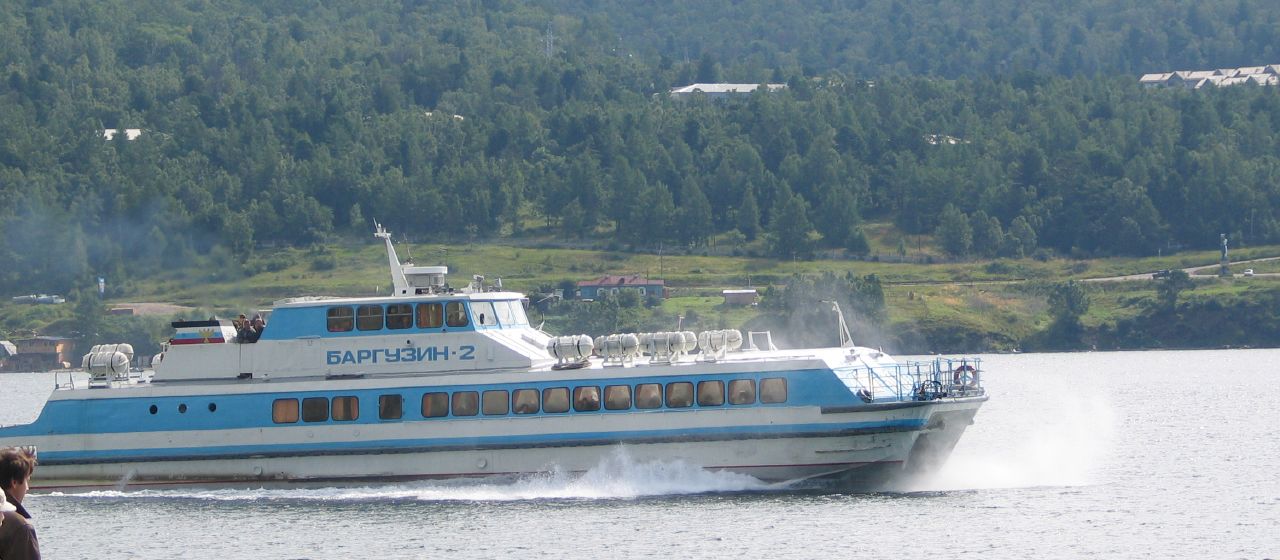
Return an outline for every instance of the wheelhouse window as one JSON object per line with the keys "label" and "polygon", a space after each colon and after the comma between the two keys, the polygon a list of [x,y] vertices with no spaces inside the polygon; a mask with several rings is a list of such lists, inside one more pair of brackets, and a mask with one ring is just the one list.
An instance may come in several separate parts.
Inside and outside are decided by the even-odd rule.
{"label": "wheelhouse window", "polygon": [[564,387],[543,389],[543,411],[547,413],[563,413],[568,411],[570,406],[569,389]]}
{"label": "wheelhouse window", "polygon": [[502,326],[510,326],[527,325],[527,316],[525,315],[522,303],[518,301],[500,301],[493,303],[498,319]]}
{"label": "wheelhouse window", "polygon": [[273,402],[272,411],[272,419],[274,423],[296,423],[299,419],[299,403],[297,399],[278,399]]}
{"label": "wheelhouse window", "polygon": [[478,393],[474,391],[463,391],[453,393],[452,398],[452,410],[454,416],[475,416],[478,411],[478,406],[479,402]]}
{"label": "wheelhouse window", "polygon": [[698,383],[697,390],[697,401],[699,406],[723,406],[725,398],[723,381],[703,381]]}
{"label": "wheelhouse window", "polygon": [[513,408],[515,414],[533,414],[538,412],[539,404],[539,392],[535,389],[518,389],[513,392],[512,399]]}
{"label": "wheelhouse window", "polygon": [[755,387],[754,380],[747,379],[731,380],[728,386],[728,396],[730,404],[735,405],[746,405],[755,403]]}
{"label": "wheelhouse window", "polygon": [[327,330],[330,332],[347,332],[353,330],[354,326],[354,309],[348,306],[332,307],[327,309]]}
{"label": "wheelhouse window", "polygon": [[303,398],[302,405],[302,418],[304,422],[323,422],[328,420],[329,414],[329,406],[328,399],[323,397]]}
{"label": "wheelhouse window", "polygon": [[475,319],[476,326],[498,326],[498,318],[492,302],[485,302],[472,302],[471,307],[472,315]]}
{"label": "wheelhouse window", "polygon": [[429,418],[444,417],[448,415],[449,409],[449,398],[447,393],[441,392],[431,392],[423,395],[422,402],[422,414],[424,418]]}
{"label": "wheelhouse window", "polygon": [[459,301],[454,301],[446,303],[446,325],[449,327],[464,327],[469,324],[464,303]]}
{"label": "wheelhouse window", "polygon": [[333,420],[338,421],[353,421],[358,419],[359,415],[359,407],[358,398],[353,396],[339,396],[332,399],[331,415]]}
{"label": "wheelhouse window", "polygon": [[574,410],[579,412],[596,411],[600,410],[600,396],[598,387],[590,386],[585,387],[575,387],[573,394],[573,406]]}
{"label": "wheelhouse window", "polygon": [[662,407],[662,391],[661,384],[641,384],[636,386],[635,393],[635,406],[639,409],[654,409]]}
{"label": "wheelhouse window", "polygon": [[606,410],[623,410],[631,408],[631,387],[627,385],[616,385],[605,387],[605,398],[604,402]]}
{"label": "wheelhouse window", "polygon": [[689,382],[674,382],[666,385],[666,406],[672,408],[676,408],[691,407],[693,400],[693,385]]}
{"label": "wheelhouse window", "polygon": [[504,390],[489,390],[483,392],[482,399],[482,410],[485,415],[506,415],[509,411],[509,401],[508,392]]}
{"label": "wheelhouse window", "polygon": [[389,304],[386,310],[386,327],[389,329],[407,329],[413,326],[413,306],[409,304]]}
{"label": "wheelhouse window", "polygon": [[358,330],[365,331],[379,330],[383,328],[383,309],[381,305],[360,305],[357,311],[357,326]]}
{"label": "wheelhouse window", "polygon": [[398,394],[379,395],[379,418],[383,420],[394,420],[402,418],[403,414],[403,397]]}
{"label": "wheelhouse window", "polygon": [[767,378],[761,380],[760,387],[760,401],[763,403],[782,403],[786,401],[788,396],[787,383],[785,378]]}
{"label": "wheelhouse window", "polygon": [[443,324],[443,306],[439,303],[419,303],[416,309],[416,323],[418,328],[440,328]]}

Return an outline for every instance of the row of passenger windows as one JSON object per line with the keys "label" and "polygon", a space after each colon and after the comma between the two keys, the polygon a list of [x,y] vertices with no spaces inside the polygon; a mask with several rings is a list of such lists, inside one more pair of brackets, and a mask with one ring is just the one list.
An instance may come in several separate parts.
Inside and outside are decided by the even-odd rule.
{"label": "row of passenger windows", "polygon": [[[407,329],[416,325],[418,328],[465,327],[471,323],[463,301],[453,301],[442,304],[438,302],[433,303],[403,304],[344,306],[329,307],[327,311],[327,330],[331,332],[366,331]],[[522,303],[518,301],[473,301],[470,306],[476,324],[480,326],[508,326],[529,324]]]}
{"label": "row of passenger windows", "polygon": [[[479,414],[492,415],[551,413],[584,412],[613,410],[675,408],[689,408],[696,402],[698,406],[749,405],[758,402],[765,404],[785,403],[788,395],[786,379],[780,378],[765,378],[760,381],[758,395],[756,383],[753,379],[730,380],[727,385],[722,381],[680,382],[625,385],[594,386],[556,387],[541,390],[533,389],[439,392],[426,392],[421,399],[421,416],[426,418],[475,416]],[[338,396],[331,399],[324,397],[311,397],[300,399],[278,399],[273,402],[272,418],[275,423],[342,421],[353,421],[359,419],[359,402],[356,396]],[[400,420],[404,413],[403,395],[388,394],[378,396],[378,417],[383,420]]]}

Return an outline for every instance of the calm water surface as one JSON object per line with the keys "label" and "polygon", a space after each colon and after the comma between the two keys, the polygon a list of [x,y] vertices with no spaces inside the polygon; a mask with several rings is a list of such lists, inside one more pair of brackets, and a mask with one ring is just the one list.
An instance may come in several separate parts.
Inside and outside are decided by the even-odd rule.
{"label": "calm water surface", "polygon": [[[943,471],[922,488],[890,493],[817,493],[772,486],[741,476],[706,473],[686,464],[635,464],[622,450],[585,475],[547,475],[503,483],[462,482],[275,490],[160,490],[42,494],[27,498],[47,558],[492,558],[496,557],[757,558],[1280,558],[1280,414],[1276,410],[1280,350],[1055,354],[988,356],[985,379],[991,397]],[[53,383],[52,374],[0,374],[0,424],[33,420]]]}

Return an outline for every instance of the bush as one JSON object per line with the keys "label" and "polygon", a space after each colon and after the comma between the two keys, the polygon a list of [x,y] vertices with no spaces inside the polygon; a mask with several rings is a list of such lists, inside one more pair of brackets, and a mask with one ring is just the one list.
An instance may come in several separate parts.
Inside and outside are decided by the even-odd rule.
{"label": "bush", "polygon": [[337,266],[337,259],[331,255],[321,255],[312,259],[310,266],[311,270],[316,271],[327,271],[335,269]]}

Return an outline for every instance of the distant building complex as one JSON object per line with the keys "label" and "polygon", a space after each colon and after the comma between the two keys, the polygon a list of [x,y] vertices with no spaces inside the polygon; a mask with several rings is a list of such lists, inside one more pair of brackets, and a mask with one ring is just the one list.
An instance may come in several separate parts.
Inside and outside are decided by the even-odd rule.
{"label": "distant building complex", "polygon": [[1268,86],[1280,85],[1280,64],[1212,70],[1185,71],[1145,74],[1139,80],[1144,87],[1181,87],[1189,89],[1198,89],[1208,86],[1222,86],[1245,85]]}
{"label": "distant building complex", "polygon": [[[760,88],[761,84],[700,83],[699,83],[682,87],[670,89],[670,98],[682,101],[698,97],[710,99],[723,99],[736,96],[746,96]],[[764,84],[768,92],[778,91],[787,88],[787,84]]]}

